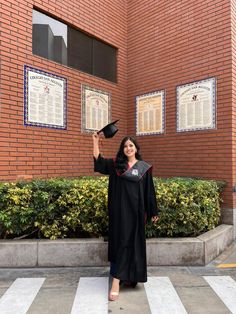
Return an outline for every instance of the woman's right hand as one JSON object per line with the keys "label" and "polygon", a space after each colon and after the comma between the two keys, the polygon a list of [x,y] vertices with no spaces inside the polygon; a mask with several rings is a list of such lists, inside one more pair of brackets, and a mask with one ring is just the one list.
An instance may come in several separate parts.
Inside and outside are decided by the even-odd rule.
{"label": "woman's right hand", "polygon": [[92,137],[94,141],[95,142],[99,142],[99,135],[96,133],[98,132],[94,132],[92,136]]}

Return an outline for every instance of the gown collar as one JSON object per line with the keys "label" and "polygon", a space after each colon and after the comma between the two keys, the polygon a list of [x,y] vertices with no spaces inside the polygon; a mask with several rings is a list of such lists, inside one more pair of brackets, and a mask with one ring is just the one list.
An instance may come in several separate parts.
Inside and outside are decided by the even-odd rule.
{"label": "gown collar", "polygon": [[144,161],[137,161],[134,165],[126,170],[121,176],[123,178],[132,181],[137,182],[141,180],[144,175],[152,166],[147,163]]}

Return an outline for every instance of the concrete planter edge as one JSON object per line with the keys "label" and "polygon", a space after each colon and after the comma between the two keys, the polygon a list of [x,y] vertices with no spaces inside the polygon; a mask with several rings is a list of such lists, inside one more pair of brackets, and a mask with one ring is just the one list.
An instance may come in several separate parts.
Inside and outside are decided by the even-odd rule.
{"label": "concrete planter edge", "polygon": [[[95,238],[91,239],[71,239],[49,240],[0,240],[0,268],[13,268],[22,267],[26,268],[37,267],[72,267],[89,266],[93,267],[108,266],[107,257],[107,243],[101,238]],[[147,239],[147,262],[148,266],[202,266],[207,264],[215,258],[227,248],[231,244],[234,239],[234,226],[223,224],[197,237],[183,238],[157,238]]]}

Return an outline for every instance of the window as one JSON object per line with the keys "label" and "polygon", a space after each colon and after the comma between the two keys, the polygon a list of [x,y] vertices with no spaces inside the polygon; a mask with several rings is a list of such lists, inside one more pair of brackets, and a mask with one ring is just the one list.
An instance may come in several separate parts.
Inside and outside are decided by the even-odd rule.
{"label": "window", "polygon": [[52,18],[37,11],[33,10],[33,53],[48,59],[67,65],[67,26],[64,24]]}
{"label": "window", "polygon": [[33,10],[33,53],[40,56],[68,66],[113,82],[117,82],[117,49],[85,33],[70,27],[38,11]]}
{"label": "window", "polygon": [[92,68],[92,59],[93,43],[92,38],[84,34],[83,33],[71,28],[68,28],[69,47],[68,52],[69,50],[68,59],[68,65],[72,67],[88,73],[93,73]]}
{"label": "window", "polygon": [[102,42],[95,39],[93,41],[93,75],[101,77],[107,79],[114,82],[116,81],[116,50],[112,47]]}

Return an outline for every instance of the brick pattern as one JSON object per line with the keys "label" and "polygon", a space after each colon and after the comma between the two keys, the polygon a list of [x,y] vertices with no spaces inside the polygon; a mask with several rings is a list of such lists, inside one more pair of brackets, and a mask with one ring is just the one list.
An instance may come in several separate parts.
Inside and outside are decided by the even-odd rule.
{"label": "brick pattern", "polygon": [[[236,110],[235,106],[236,100],[236,1],[232,0],[231,3],[231,23],[232,27],[231,31],[232,47],[232,147],[232,160],[233,164],[232,175],[232,182],[233,186],[236,186],[236,141],[235,143],[236,137],[235,132]],[[233,196],[233,208],[236,208],[236,194],[234,191]]]}
{"label": "brick pattern", "polygon": [[[140,1],[130,0],[128,7],[128,112],[131,117],[128,130],[131,134],[135,134],[135,96],[157,90],[166,89],[166,103],[165,134],[153,136],[143,136],[138,138],[145,159],[154,165],[154,174],[161,177],[184,176],[194,176],[224,180],[228,183],[224,196],[224,202],[223,206],[232,207],[232,105],[231,39],[230,10],[230,2],[225,0],[171,1]],[[176,133],[176,86],[204,79],[210,77],[217,77],[217,129]]]}
{"label": "brick pattern", "polygon": [[[233,104],[236,98],[235,81],[235,48],[235,0],[164,1],[116,0],[112,1],[98,0],[73,0],[69,1],[55,0],[9,0],[0,2],[0,20],[1,24],[0,45],[1,64],[0,81],[1,96],[0,117],[0,160],[1,180],[14,180],[24,178],[60,176],[73,176],[93,174],[91,135],[81,133],[81,83],[112,93],[112,120],[119,119],[119,131],[114,140],[103,140],[102,150],[106,156],[114,156],[121,138],[128,133],[135,134],[135,96],[161,89],[166,90],[166,103],[165,134],[161,135],[139,137],[144,159],[154,165],[154,174],[162,177],[177,176],[198,176],[206,178],[222,179],[228,182],[224,197],[223,206],[233,208],[235,201],[232,186],[235,181],[236,166],[234,160],[235,151],[233,122],[235,115]],[[33,8],[48,12],[51,16],[91,34],[118,48],[118,83],[114,84],[34,55],[32,53],[32,12]],[[23,125],[23,68],[25,64],[68,78],[67,118],[68,130],[56,130]],[[217,77],[217,130],[176,133],[176,86],[203,79],[210,77]]]}
{"label": "brick pattern", "polygon": [[[1,180],[10,180],[37,177],[93,175],[92,144],[91,134],[81,133],[81,83],[112,93],[112,119],[120,119],[119,125],[120,130],[116,138],[118,142],[126,132],[127,119],[126,115],[127,57],[127,9],[125,0],[118,0],[110,2],[98,0],[82,1],[74,0],[70,1],[56,0],[11,0],[1,2],[0,6],[1,14],[1,100],[0,123],[0,162]],[[45,59],[32,54],[32,12],[33,8],[40,10],[72,26],[80,29],[118,48],[118,80],[117,84],[92,76]],[[68,130],[55,130],[47,128],[24,126],[23,115],[23,70],[24,64],[68,78],[67,120]],[[117,149],[118,143],[107,139],[102,148],[105,155],[113,157]]]}

